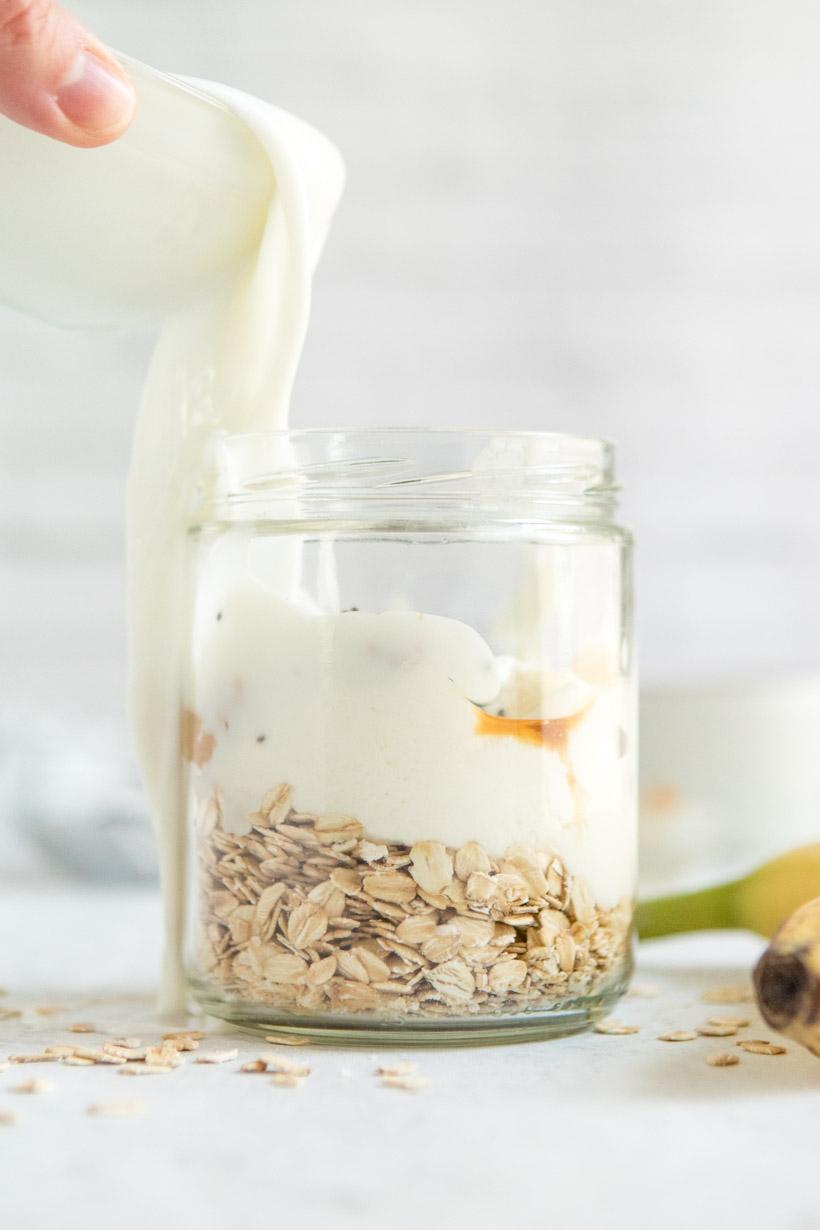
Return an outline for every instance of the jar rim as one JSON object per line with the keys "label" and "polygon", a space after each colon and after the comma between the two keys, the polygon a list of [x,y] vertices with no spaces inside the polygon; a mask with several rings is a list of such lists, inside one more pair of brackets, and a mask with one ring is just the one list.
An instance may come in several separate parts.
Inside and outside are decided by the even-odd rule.
{"label": "jar rim", "polygon": [[216,433],[209,441],[212,511],[221,518],[282,517],[284,507],[298,500],[299,516],[360,511],[363,515],[408,515],[408,506],[431,517],[435,510],[510,517],[608,522],[613,512],[618,491],[614,473],[614,446],[606,440],[557,432],[526,429],[419,427],[298,428],[239,434]]}

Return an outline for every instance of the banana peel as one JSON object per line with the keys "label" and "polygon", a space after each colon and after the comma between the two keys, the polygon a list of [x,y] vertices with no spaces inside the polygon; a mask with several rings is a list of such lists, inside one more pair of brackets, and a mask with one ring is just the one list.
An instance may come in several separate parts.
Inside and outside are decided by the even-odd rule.
{"label": "banana peel", "polygon": [[[743,878],[703,890],[639,903],[635,919],[639,938],[646,939],[691,930],[734,928],[751,930],[769,939],[793,912],[814,898],[820,898],[820,842],[796,849],[771,860]],[[816,936],[820,963],[820,904],[816,913]]]}
{"label": "banana peel", "polygon": [[697,892],[639,903],[636,912],[637,931],[642,939],[700,929],[743,928],[772,939],[754,970],[753,976],[758,1005],[766,1022],[775,1030],[799,1043],[820,1058],[820,843],[799,848],[770,861],[743,878]]}
{"label": "banana peel", "polygon": [[820,1057],[820,896],[798,908],[777,932],[755,968],[753,977],[759,1008],[766,1022],[774,1029],[804,1046],[814,1054]]}

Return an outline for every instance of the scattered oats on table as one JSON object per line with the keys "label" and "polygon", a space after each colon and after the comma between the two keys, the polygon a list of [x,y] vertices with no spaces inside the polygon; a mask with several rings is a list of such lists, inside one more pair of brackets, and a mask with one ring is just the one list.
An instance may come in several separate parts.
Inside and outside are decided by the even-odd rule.
{"label": "scattered oats on table", "polygon": [[698,1037],[696,1031],[681,1029],[677,1030],[668,1031],[658,1036],[658,1040],[674,1043],[692,1041]]}
{"label": "scattered oats on table", "polygon": [[68,1027],[69,1031],[73,1033],[86,1034],[99,1032],[91,1022],[77,1022]]}
{"label": "scattered oats on table", "polygon": [[430,1080],[421,1076],[409,1075],[386,1075],[381,1078],[382,1087],[413,1092],[419,1091],[429,1086]]}
{"label": "scattered oats on table", "polygon": [[94,1116],[125,1117],[137,1115],[143,1112],[146,1105],[140,1101],[113,1100],[108,1102],[91,1104],[87,1108],[87,1113]]}
{"label": "scattered oats on table", "polygon": [[310,1074],[310,1068],[302,1060],[290,1058],[290,1055],[266,1055],[266,1062],[269,1073],[292,1073],[296,1076],[306,1076]]}
{"label": "scattered oats on table", "polygon": [[258,1059],[244,1062],[238,1070],[242,1073],[264,1073],[268,1071],[268,1064],[266,1060],[262,1059]]}
{"label": "scattered oats on table", "polygon": [[267,1035],[264,1040],[269,1043],[276,1045],[297,1046],[305,1045],[309,1042],[307,1038],[290,1035]]}
{"label": "scattered oats on table", "polygon": [[627,1024],[618,1020],[612,1018],[609,1018],[596,1022],[594,1026],[594,1032],[605,1035],[620,1036],[635,1034],[639,1032],[639,1027]]}
{"label": "scattered oats on table", "polygon": [[10,1126],[16,1123],[19,1117],[12,1111],[0,1110],[0,1126]]}
{"label": "scattered oats on table", "polygon": [[53,1082],[41,1079],[32,1079],[11,1087],[11,1092],[26,1094],[40,1094],[54,1091],[55,1086]]}
{"label": "scattered oats on table", "polygon": [[159,1046],[150,1046],[146,1048],[145,1059],[145,1064],[163,1067],[179,1067],[185,1062],[182,1055],[172,1043],[164,1043]]}
{"label": "scattered oats on table", "polygon": [[147,1054],[148,1048],[144,1047],[129,1047],[118,1045],[114,1043],[104,1043],[102,1048],[104,1053],[109,1054],[121,1059],[133,1061],[136,1060],[144,1060]]}
{"label": "scattered oats on table", "polygon": [[238,1059],[238,1048],[227,1048],[217,1050],[204,1051],[195,1056],[194,1063],[198,1064],[213,1065],[218,1065]]}
{"label": "scattered oats on table", "polygon": [[74,1048],[73,1053],[75,1057],[89,1060],[94,1063],[118,1065],[126,1061],[108,1054],[103,1049],[81,1046]]}
{"label": "scattered oats on table", "polygon": [[749,1017],[726,1015],[717,1015],[708,1017],[708,1024],[716,1026],[731,1026],[737,1029],[748,1027],[751,1023]]}
{"label": "scattered oats on table", "polygon": [[16,1020],[21,1018],[23,1014],[21,1009],[7,1008],[0,1008],[0,1021]]}
{"label": "scattered oats on table", "polygon": [[709,988],[702,995],[702,1002],[709,1004],[735,1004],[753,1002],[754,998],[753,990],[750,984],[731,984]]}
{"label": "scattered oats on table", "polygon": [[413,1075],[417,1072],[418,1065],[415,1062],[405,1061],[392,1064],[379,1065],[376,1069],[376,1075],[384,1077],[393,1077]]}
{"label": "scattered oats on table", "polygon": [[654,984],[646,984],[638,982],[631,984],[626,993],[626,998],[656,998],[660,993],[660,988]]}
{"label": "scattered oats on table", "polygon": [[9,1056],[10,1064],[24,1064],[33,1063],[56,1062],[56,1056],[47,1052],[30,1053],[16,1054]]}
{"label": "scattered oats on table", "polygon": [[59,1005],[42,1005],[35,1007],[34,1011],[38,1015],[47,1017],[62,1014],[71,1011],[70,1007]]}
{"label": "scattered oats on table", "polygon": [[206,1035],[200,1034],[167,1034],[163,1036],[162,1042],[159,1047],[153,1049],[160,1049],[173,1050],[177,1052],[189,1052],[197,1050],[200,1044],[200,1040]]}
{"label": "scattered oats on table", "polygon": [[787,1048],[770,1042],[768,1040],[752,1039],[742,1039],[735,1044],[748,1053],[760,1055],[783,1055],[787,1053]]}
{"label": "scattered oats on table", "polygon": [[274,1074],[271,1078],[271,1083],[276,1086],[286,1088],[298,1088],[302,1086],[304,1082],[302,1077],[290,1072],[281,1072]]}
{"label": "scattered oats on table", "polygon": [[149,1064],[136,1062],[127,1064],[118,1068],[118,1074],[125,1076],[146,1076],[166,1074],[174,1071],[173,1067],[169,1065]]}
{"label": "scattered oats on table", "polygon": [[310,1067],[284,1057],[275,1057],[267,1061],[267,1067],[269,1072],[277,1074],[286,1074],[296,1076],[301,1078],[310,1075],[311,1071]]}
{"label": "scattered oats on table", "polygon": [[718,1067],[724,1067],[737,1066],[740,1062],[740,1058],[736,1053],[728,1052],[720,1052],[716,1053],[712,1053],[706,1056],[706,1062],[709,1066]]}
{"label": "scattered oats on table", "polygon": [[728,1037],[735,1036],[738,1031],[738,1026],[727,1024],[710,1024],[697,1027],[697,1032],[700,1036],[711,1037]]}
{"label": "scattered oats on table", "polygon": [[72,1054],[60,1057],[60,1061],[63,1065],[72,1066],[95,1066],[95,1061],[92,1059]]}

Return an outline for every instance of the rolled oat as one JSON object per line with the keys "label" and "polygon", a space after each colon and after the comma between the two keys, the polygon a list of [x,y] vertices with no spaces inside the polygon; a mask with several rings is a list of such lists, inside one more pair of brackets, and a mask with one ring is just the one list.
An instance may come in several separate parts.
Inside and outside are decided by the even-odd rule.
{"label": "rolled oat", "polygon": [[145,1109],[145,1104],[140,1101],[115,1100],[107,1102],[88,1105],[87,1114],[95,1116],[122,1117],[128,1117],[142,1113]]}
{"label": "rolled oat", "polygon": [[635,1034],[639,1033],[639,1027],[627,1024],[611,1018],[603,1020],[597,1022],[594,1027],[595,1032],[601,1034],[615,1036],[623,1036]]}
{"label": "rolled oat", "polygon": [[406,1091],[415,1092],[427,1087],[430,1083],[429,1079],[423,1077],[412,1075],[388,1075],[383,1077],[381,1082],[383,1087],[402,1090]]}
{"label": "rolled oat", "polygon": [[781,1056],[787,1053],[786,1047],[763,1040],[750,1039],[738,1041],[736,1045],[748,1053],[759,1055]]}
{"label": "rolled oat", "polygon": [[41,1079],[32,1079],[11,1087],[11,1092],[26,1094],[42,1094],[54,1091],[55,1086],[53,1082]]}
{"label": "rolled oat", "polygon": [[707,1064],[714,1067],[722,1067],[737,1066],[740,1062],[740,1058],[736,1053],[730,1052],[720,1052],[707,1055],[706,1060]]}
{"label": "rolled oat", "polygon": [[[513,846],[504,857],[494,857],[473,841],[456,850],[428,840],[410,846],[381,842],[353,817],[339,814],[319,816],[293,810],[291,789],[283,784],[267,792],[244,835],[224,829],[219,797],[215,794],[201,806],[196,842],[200,868],[198,964],[202,974],[227,998],[258,1004],[292,1016],[365,1014],[393,1018],[523,1014],[548,1010],[607,988],[628,960],[630,902],[605,910],[595,904],[587,888],[550,852]],[[271,1034],[270,1042],[287,1042]]]}

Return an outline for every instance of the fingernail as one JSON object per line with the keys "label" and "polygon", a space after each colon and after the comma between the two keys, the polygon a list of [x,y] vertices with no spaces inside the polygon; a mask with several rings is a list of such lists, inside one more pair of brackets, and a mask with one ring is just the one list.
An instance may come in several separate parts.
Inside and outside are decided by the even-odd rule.
{"label": "fingernail", "polygon": [[82,51],[77,57],[56,96],[57,103],[63,113],[71,122],[89,133],[115,128],[126,123],[134,110],[135,94],[131,83],[115,69],[89,51]]}

